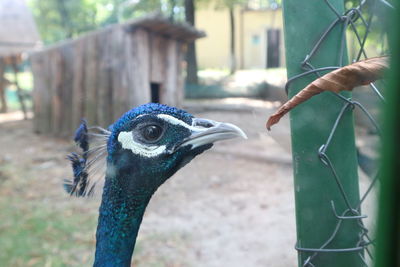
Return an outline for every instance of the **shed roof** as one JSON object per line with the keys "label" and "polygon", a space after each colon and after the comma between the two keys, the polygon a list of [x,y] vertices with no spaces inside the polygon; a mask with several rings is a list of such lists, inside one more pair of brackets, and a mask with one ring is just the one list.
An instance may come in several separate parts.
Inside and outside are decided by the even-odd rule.
{"label": "shed roof", "polygon": [[64,40],[54,44],[46,46],[39,50],[33,52],[33,54],[45,52],[49,50],[56,49],[62,46],[70,44],[89,37],[95,35],[100,35],[116,28],[124,29],[124,31],[129,32],[133,32],[137,29],[144,29],[148,31],[165,37],[174,39],[179,40],[185,42],[190,42],[195,40],[206,36],[205,32],[197,29],[187,23],[183,22],[172,22],[167,18],[160,14],[154,13],[141,18],[131,20],[121,23],[117,24],[113,24],[98,30],[93,31],[83,34],[77,38]]}
{"label": "shed roof", "polygon": [[187,23],[183,22],[172,22],[167,18],[159,14],[154,14],[138,19],[127,21],[121,25],[129,30],[133,30],[137,28],[143,28],[151,32],[158,34],[175,39],[189,42],[202,37],[206,36],[205,32],[198,30],[192,26]]}
{"label": "shed roof", "polygon": [[4,57],[19,54],[25,51],[30,50],[38,46],[40,46],[41,42],[33,17],[24,0],[0,0],[0,57]]}

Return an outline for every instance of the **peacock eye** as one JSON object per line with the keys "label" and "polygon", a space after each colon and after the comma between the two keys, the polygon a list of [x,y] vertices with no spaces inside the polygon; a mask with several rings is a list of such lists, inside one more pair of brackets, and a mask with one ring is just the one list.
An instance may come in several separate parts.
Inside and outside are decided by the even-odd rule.
{"label": "peacock eye", "polygon": [[144,127],[142,131],[142,135],[145,140],[150,142],[154,142],[159,140],[163,132],[163,128],[157,125],[150,125],[145,127]]}

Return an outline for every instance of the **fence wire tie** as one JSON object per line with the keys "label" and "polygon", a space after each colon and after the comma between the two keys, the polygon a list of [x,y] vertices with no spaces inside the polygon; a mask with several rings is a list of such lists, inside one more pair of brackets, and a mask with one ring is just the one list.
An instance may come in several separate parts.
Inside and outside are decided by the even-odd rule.
{"label": "fence wire tie", "polygon": [[[346,220],[351,219],[363,219],[369,217],[366,215],[348,216],[342,216],[338,215],[335,208],[334,202],[335,201],[331,200],[331,206],[335,217],[338,219]],[[346,213],[350,212],[354,214],[358,214],[359,213],[356,209],[352,209],[352,210],[347,209],[343,212]]]}
{"label": "fence wire tie", "polygon": [[303,248],[296,245],[295,248],[297,251],[306,252],[326,253],[341,253],[350,252],[361,251],[365,249],[365,245],[351,247],[349,248]]}
{"label": "fence wire tie", "polygon": [[352,8],[348,10],[344,13],[346,15],[342,16],[351,21],[349,22],[355,22],[360,18],[362,18],[362,14],[360,10],[356,8]]}

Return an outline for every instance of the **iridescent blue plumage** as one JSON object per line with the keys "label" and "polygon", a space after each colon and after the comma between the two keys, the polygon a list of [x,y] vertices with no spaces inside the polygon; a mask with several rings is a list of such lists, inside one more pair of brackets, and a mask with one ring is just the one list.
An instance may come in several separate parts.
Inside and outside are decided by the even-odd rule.
{"label": "iridescent blue plumage", "polygon": [[78,146],[82,149],[82,153],[79,155],[76,153],[72,153],[66,157],[71,161],[73,172],[74,178],[72,183],[68,180],[64,180],[64,187],[67,192],[72,195],[74,194],[77,196],[85,196],[85,192],[87,187],[88,174],[86,170],[86,166],[88,154],[89,146],[89,141],[87,124],[85,120],[82,120],[82,122],[78,128],[75,133],[74,140]]}
{"label": "iridescent blue plumage", "polygon": [[[112,132],[110,140],[115,140],[116,136],[119,132],[124,131],[132,127],[132,124],[137,116],[144,114],[150,114],[154,115],[161,114],[167,114],[176,117],[189,124],[193,123],[192,122],[193,115],[183,110],[177,108],[164,105],[156,103],[149,103],[132,109],[123,115],[113,124],[112,128]],[[109,143],[108,151],[111,152],[115,149],[115,143]]]}
{"label": "iridescent blue plumage", "polygon": [[[99,219],[96,236],[96,252],[94,266],[130,266],[131,259],[138,232],[146,206],[157,188],[176,172],[195,157],[211,147],[215,141],[241,136],[245,137],[244,133],[234,125],[202,119],[197,119],[185,111],[159,104],[150,103],[133,109],[126,113],[107,130],[101,129],[101,134],[95,134],[107,143],[107,165],[101,205],[99,211]],[[75,140],[83,151],[82,155],[73,154],[69,157],[72,162],[74,174],[74,180],[69,186],[79,195],[84,195],[91,191],[96,182],[91,183],[90,173],[87,166],[95,164],[97,157],[92,160],[86,160],[92,150],[86,142],[90,142],[88,131],[85,123],[78,128]],[[104,145],[99,145],[102,154]]]}
{"label": "iridescent blue plumage", "polygon": [[85,153],[89,148],[89,144],[88,133],[87,123],[86,120],[82,120],[81,124],[75,132],[74,140]]}

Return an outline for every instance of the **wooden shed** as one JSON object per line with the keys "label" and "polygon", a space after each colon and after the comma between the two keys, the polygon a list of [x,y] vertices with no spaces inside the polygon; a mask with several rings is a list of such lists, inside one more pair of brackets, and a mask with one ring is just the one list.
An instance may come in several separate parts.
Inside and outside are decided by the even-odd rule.
{"label": "wooden shed", "polygon": [[69,137],[84,117],[90,125],[98,125],[106,127],[125,112],[134,107],[149,102],[157,102],[175,106],[181,106],[184,95],[184,87],[183,64],[186,44],[204,36],[204,32],[198,31],[189,25],[172,23],[166,18],[152,16],[121,24],[113,25],[101,30],[87,34],[77,39],[64,42],[34,53],[30,56],[34,80],[34,128],[35,132],[55,135],[61,137]]}

